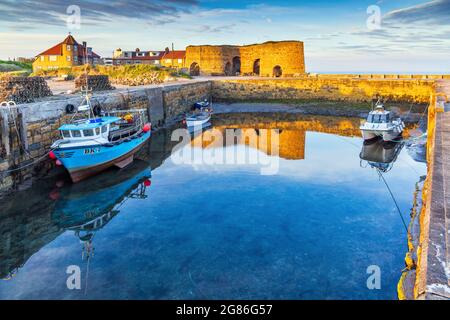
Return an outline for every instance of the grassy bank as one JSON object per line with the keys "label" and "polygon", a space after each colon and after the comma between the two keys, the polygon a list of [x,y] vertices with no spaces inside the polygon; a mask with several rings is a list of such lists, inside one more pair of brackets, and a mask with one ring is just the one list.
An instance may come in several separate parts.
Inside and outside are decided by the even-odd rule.
{"label": "grassy bank", "polygon": [[87,72],[90,75],[108,75],[111,83],[129,85],[133,86],[135,85],[156,84],[175,80],[179,78],[190,78],[190,76],[178,71],[178,70],[156,66],[143,64],[141,65],[109,66],[104,66],[100,65],[93,67],[89,65],[86,69],[84,66],[80,66],[69,68],[62,68],[57,70],[41,71],[34,74],[35,75],[47,77],[55,77],[68,76],[71,80]]}
{"label": "grassy bank", "polygon": [[4,74],[17,75],[22,75],[26,76],[30,74],[32,71],[32,67],[31,63],[25,63],[13,61],[10,61],[0,60],[0,75]]}

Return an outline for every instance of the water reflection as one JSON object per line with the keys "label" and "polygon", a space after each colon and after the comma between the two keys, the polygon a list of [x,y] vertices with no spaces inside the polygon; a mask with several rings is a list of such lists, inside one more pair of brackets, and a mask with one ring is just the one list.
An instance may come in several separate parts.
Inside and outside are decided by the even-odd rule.
{"label": "water reflection", "polygon": [[[399,144],[390,148],[360,144],[359,119],[338,117],[264,114],[231,115],[213,119],[213,130],[235,129],[238,134],[234,144],[241,146],[249,146],[248,136],[259,136],[263,129],[279,129],[280,173],[272,177],[264,177],[247,168],[237,167],[227,170],[219,168],[176,166],[170,160],[173,149],[180,142],[171,140],[173,128],[156,132],[149,143],[136,155],[140,160],[124,170],[112,170],[76,185],[69,184],[64,178],[46,180],[26,192],[20,192],[3,202],[0,214],[0,277],[12,280],[0,283],[0,298],[132,298],[136,299],[267,298],[309,299],[322,298],[395,298],[395,285],[402,267],[405,239],[396,216],[392,217],[392,204],[391,200],[373,202],[368,195],[384,198],[386,191],[371,174],[372,170],[358,170],[360,159],[385,171],[403,211],[410,207],[415,177],[410,167],[425,173],[425,167],[414,164]],[[90,288],[85,297],[67,290],[65,286],[67,265],[80,262],[80,250],[83,260],[91,261],[95,246],[97,250],[89,276]],[[366,269],[369,264],[379,264],[383,269],[383,290],[378,293],[365,291]],[[224,146],[206,143],[201,148],[220,148]],[[205,134],[193,135],[193,144]],[[256,149],[266,152],[266,147],[257,144]]]}
{"label": "water reflection", "polygon": [[376,169],[384,173],[388,172],[392,169],[394,164],[404,145],[404,141],[398,142],[385,142],[380,139],[375,141],[368,142],[364,142],[360,155],[361,160],[361,166],[365,166],[364,161],[371,167]]}

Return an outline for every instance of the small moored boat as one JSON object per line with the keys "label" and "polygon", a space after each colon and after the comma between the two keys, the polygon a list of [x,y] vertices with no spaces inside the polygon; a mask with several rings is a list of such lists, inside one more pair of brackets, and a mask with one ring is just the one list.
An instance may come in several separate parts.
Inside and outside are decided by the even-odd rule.
{"label": "small moored boat", "polygon": [[208,100],[205,100],[200,102],[195,103],[192,108],[192,113],[187,115],[185,119],[186,124],[189,130],[195,128],[202,127],[208,124],[211,118],[211,115],[213,111],[211,104]]}
{"label": "small moored boat", "polygon": [[100,172],[110,167],[115,166],[123,168],[132,162],[134,155],[140,148],[151,136],[151,123],[144,123],[146,110],[121,110],[110,112],[105,116],[78,120],[64,125],[59,128],[62,138],[53,144],[50,157],[57,160],[57,164],[61,164],[67,169],[73,182],[75,183]]}
{"label": "small moored boat", "polygon": [[202,126],[209,122],[211,118],[211,114],[208,112],[199,112],[201,113],[197,113],[189,115],[186,119],[186,124],[188,128],[197,127]]}
{"label": "small moored boat", "polygon": [[393,118],[393,117],[390,111],[385,110],[384,106],[381,102],[377,102],[375,109],[369,113],[367,120],[360,128],[362,135],[364,140],[371,140],[376,139],[380,137],[385,141],[392,141],[399,137],[402,133],[405,127],[405,125],[400,118]]}

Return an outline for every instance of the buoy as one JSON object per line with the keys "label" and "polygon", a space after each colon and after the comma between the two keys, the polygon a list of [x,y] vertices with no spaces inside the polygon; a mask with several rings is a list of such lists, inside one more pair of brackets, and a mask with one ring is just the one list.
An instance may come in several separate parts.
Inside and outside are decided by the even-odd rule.
{"label": "buoy", "polygon": [[55,160],[57,161],[55,162],[57,166],[61,166],[62,164],[63,163],[59,160]]}
{"label": "buoy", "polygon": [[60,194],[58,190],[52,190],[49,195],[49,197],[50,199],[55,201],[59,199],[60,195]]}
{"label": "buoy", "polygon": [[50,159],[55,160],[56,158],[56,156],[54,152],[52,151],[50,151],[49,154],[48,153]]}
{"label": "buoy", "polygon": [[151,129],[151,124],[148,124],[148,123],[144,125],[143,130],[145,133],[149,132]]}
{"label": "buoy", "polygon": [[145,188],[146,187],[150,187],[151,185],[151,180],[147,179],[144,181]]}

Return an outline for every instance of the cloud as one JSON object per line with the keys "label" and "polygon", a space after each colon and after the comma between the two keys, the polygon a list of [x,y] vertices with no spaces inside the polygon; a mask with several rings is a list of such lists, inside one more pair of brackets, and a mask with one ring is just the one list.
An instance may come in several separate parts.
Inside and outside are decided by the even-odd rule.
{"label": "cloud", "polygon": [[75,4],[80,7],[82,23],[86,22],[99,24],[103,22],[111,22],[118,18],[138,19],[148,21],[164,21],[176,17],[180,14],[190,12],[190,10],[198,5],[198,0],[106,0],[81,0],[76,2],[64,0],[47,0],[43,1],[35,0],[0,0],[0,13],[3,21],[14,23],[19,26],[25,24],[29,27],[39,27],[43,25],[64,25],[68,6]]}
{"label": "cloud", "polygon": [[429,2],[425,3],[414,6],[392,11],[386,14],[383,18],[383,23],[422,23],[444,25],[450,25],[450,0],[436,0]]}
{"label": "cloud", "polygon": [[232,30],[236,25],[234,24],[230,24],[228,25],[221,25],[217,26],[205,25],[200,25],[199,27],[195,28],[191,28],[190,30],[196,33],[217,33],[228,32]]}

